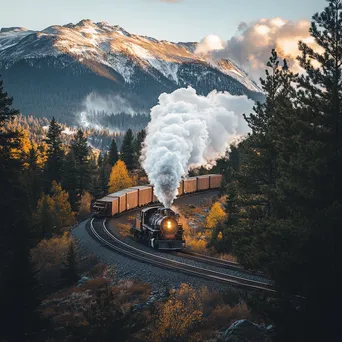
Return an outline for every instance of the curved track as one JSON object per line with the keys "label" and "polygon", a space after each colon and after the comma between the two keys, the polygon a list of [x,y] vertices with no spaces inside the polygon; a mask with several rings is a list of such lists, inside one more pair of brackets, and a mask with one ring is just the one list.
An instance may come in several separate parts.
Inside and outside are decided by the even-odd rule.
{"label": "curved track", "polygon": [[[144,251],[134,247],[122,241],[113,235],[106,227],[106,220],[99,220],[91,219],[89,227],[93,236],[107,247],[116,252],[136,260],[154,265],[166,269],[175,270],[185,274],[203,278],[205,279],[241,287],[248,289],[262,291],[270,293],[275,293],[275,291],[271,285],[261,282],[219,272],[191,265],[159,256],[155,254]],[[205,257],[207,260],[212,259],[216,259],[212,262],[216,263],[221,260],[213,258]],[[222,261],[225,265],[228,262]]]}

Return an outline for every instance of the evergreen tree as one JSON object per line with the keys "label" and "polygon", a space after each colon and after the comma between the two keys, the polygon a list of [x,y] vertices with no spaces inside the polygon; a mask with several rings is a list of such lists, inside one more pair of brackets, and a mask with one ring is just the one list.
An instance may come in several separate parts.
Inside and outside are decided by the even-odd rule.
{"label": "evergreen tree", "polygon": [[102,166],[104,162],[104,158],[102,154],[103,153],[99,153],[98,160],[97,159],[97,164],[100,168]]}
{"label": "evergreen tree", "polygon": [[39,163],[39,153],[37,147],[31,142],[31,146],[28,152],[25,162],[26,166],[25,170],[23,174],[24,183],[26,186],[26,191],[29,197],[29,204],[32,212],[42,190],[42,182],[43,180],[41,176],[42,169]]}
{"label": "evergreen tree", "polygon": [[311,35],[320,48],[314,50],[303,42],[299,44],[301,55],[299,61],[305,72],[298,80],[298,115],[292,124],[294,133],[292,139],[295,143],[296,151],[282,160],[283,169],[281,173],[282,181],[279,185],[279,196],[284,203],[287,215],[290,215],[294,226],[305,231],[302,247],[295,250],[295,264],[284,276],[300,284],[298,291],[306,300],[306,308],[303,313],[304,334],[307,339],[336,340],[339,335],[339,324],[338,315],[329,313],[337,313],[342,299],[338,280],[342,275],[340,264],[342,253],[339,245],[342,234],[342,126],[342,2],[338,0],[329,0],[328,5],[323,12],[314,15],[310,30]]}
{"label": "evergreen tree", "polygon": [[118,154],[118,150],[117,145],[115,139],[113,139],[110,148],[108,158],[108,162],[111,167],[115,165],[119,158]]}
{"label": "evergreen tree", "polygon": [[62,175],[62,170],[64,155],[61,139],[61,133],[62,129],[60,125],[56,121],[53,117],[48,128],[47,138],[45,141],[48,146],[47,156],[47,161],[45,167],[45,176],[47,183],[48,187],[50,186],[52,181],[60,182]]}
{"label": "evergreen tree", "polygon": [[135,159],[134,142],[134,138],[131,128],[130,130],[129,128],[124,137],[121,149],[120,159],[124,162],[126,166],[129,171],[133,170],[135,167]]}
{"label": "evergreen tree", "polygon": [[108,184],[110,176],[111,168],[108,166],[110,165],[104,165],[100,168],[99,173],[99,181],[101,190],[103,194],[106,194],[108,191]]}
{"label": "evergreen tree", "polygon": [[141,156],[141,151],[143,146],[142,145],[146,137],[146,131],[144,130],[138,131],[136,139],[134,141],[134,146],[136,157],[136,165],[139,165],[139,160]]}
{"label": "evergreen tree", "polygon": [[79,129],[71,142],[71,150],[74,156],[76,169],[75,168],[76,178],[76,182],[75,186],[78,200],[83,192],[89,190],[91,187],[91,177],[89,164],[90,154],[89,148],[87,144],[87,139],[84,135],[83,130]]}
{"label": "evergreen tree", "polygon": [[53,213],[53,201],[49,195],[42,194],[38,202],[36,211],[33,216],[34,226],[34,235],[38,240],[51,237],[53,233],[54,228]]}
{"label": "evergreen tree", "polygon": [[11,108],[13,99],[4,91],[3,82],[0,80],[0,187],[1,191],[0,202],[0,210],[2,220],[0,230],[0,288],[1,300],[0,319],[1,323],[0,340],[26,340],[25,334],[35,327],[31,326],[37,304],[33,283],[29,281],[31,277],[28,251],[30,246],[28,217],[30,216],[27,210],[29,208],[28,199],[21,182],[21,174],[24,168],[22,160],[13,156],[13,150],[20,148],[20,133],[14,129],[5,128],[20,112]]}
{"label": "evergreen tree", "polygon": [[68,192],[69,196],[70,203],[73,210],[77,210],[77,188],[76,190],[77,179],[76,162],[75,160],[73,151],[69,151],[69,152],[66,156],[65,161],[63,166],[62,181],[62,187]]}
{"label": "evergreen tree", "polygon": [[51,196],[49,195],[42,194],[38,202],[36,210],[33,216],[34,222],[35,232],[41,239],[46,238],[51,238],[53,234],[60,234],[62,228],[71,227],[75,222],[75,220],[71,210],[68,193],[64,191],[60,185],[53,180],[51,190]]}
{"label": "evergreen tree", "polygon": [[62,275],[67,285],[71,285],[76,282],[79,278],[78,271],[77,259],[77,255],[74,242],[71,240],[64,264],[64,268],[62,272]]}

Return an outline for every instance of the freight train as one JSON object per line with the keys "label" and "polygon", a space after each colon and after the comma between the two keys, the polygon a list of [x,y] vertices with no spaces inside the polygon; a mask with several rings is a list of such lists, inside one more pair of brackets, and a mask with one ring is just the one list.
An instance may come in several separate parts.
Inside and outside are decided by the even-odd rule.
{"label": "freight train", "polygon": [[[138,215],[131,230],[133,235],[148,242],[153,248],[170,250],[177,249],[181,249],[183,244],[183,230],[178,221],[178,217],[170,208],[162,208],[160,205],[142,209]],[[150,185],[137,186],[122,190],[108,195],[96,201],[93,206],[92,210],[94,217],[112,217],[136,208],[158,203],[158,200],[154,193],[154,188],[151,184]],[[178,193],[177,197],[201,191],[220,188],[222,179],[222,175],[216,174],[209,174],[200,176],[187,178],[181,181],[178,188]]]}

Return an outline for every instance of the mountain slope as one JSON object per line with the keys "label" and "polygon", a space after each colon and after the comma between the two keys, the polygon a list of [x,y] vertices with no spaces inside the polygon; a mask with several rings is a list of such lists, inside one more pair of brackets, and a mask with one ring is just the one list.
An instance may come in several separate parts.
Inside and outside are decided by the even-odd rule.
{"label": "mountain slope", "polygon": [[159,41],[149,37],[130,34],[119,26],[112,26],[104,22],[96,23],[89,20],[83,20],[76,25],[52,26],[38,32],[31,31],[21,28],[2,29],[0,33],[0,73],[4,79],[6,87],[15,99],[15,105],[21,109],[24,114],[34,114],[40,116],[55,116],[65,121],[77,120],[77,113],[84,109],[83,101],[89,93],[95,92],[103,97],[120,96],[123,100],[117,111],[125,111],[125,105],[130,107],[133,111],[146,112],[155,104],[160,93],[172,91],[180,87],[191,85],[201,94],[206,94],[214,89],[228,91],[233,94],[244,94],[255,99],[261,98],[260,90],[248,77],[245,73],[229,60],[223,60],[216,62],[207,60],[195,54],[196,43],[174,43],[166,41]]}

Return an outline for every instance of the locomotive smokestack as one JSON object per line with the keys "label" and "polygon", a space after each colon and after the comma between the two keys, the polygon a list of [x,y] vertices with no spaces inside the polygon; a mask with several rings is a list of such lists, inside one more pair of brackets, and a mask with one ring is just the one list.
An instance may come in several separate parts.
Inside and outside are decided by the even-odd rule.
{"label": "locomotive smokestack", "polygon": [[163,93],[159,97],[159,104],[151,109],[151,120],[147,128],[147,134],[142,152],[142,164],[148,176],[150,183],[154,185],[154,190],[157,197],[166,208],[170,208],[177,193],[177,189],[183,176],[187,175],[190,168],[205,166],[209,167],[215,164],[215,160],[223,156],[230,144],[249,131],[247,124],[242,115],[243,113],[250,114],[254,103],[245,96],[234,96],[227,93],[219,93],[214,91],[206,97],[197,95],[195,90],[190,87],[179,89],[170,94]]}

